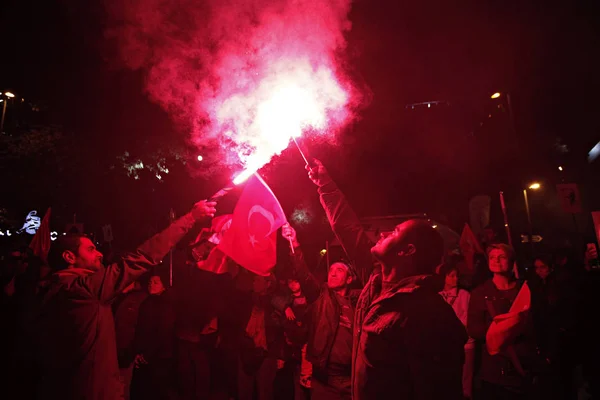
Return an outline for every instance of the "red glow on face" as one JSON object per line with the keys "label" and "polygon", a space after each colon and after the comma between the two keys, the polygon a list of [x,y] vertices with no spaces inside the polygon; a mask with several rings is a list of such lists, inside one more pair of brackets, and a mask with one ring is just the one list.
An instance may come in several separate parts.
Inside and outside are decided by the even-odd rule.
{"label": "red glow on face", "polygon": [[249,176],[286,148],[291,138],[300,136],[304,130],[309,129],[327,136],[350,120],[352,106],[358,97],[352,84],[341,73],[337,57],[345,47],[343,32],[350,27],[347,17],[351,0],[210,0],[202,2],[187,0],[172,2],[161,0],[106,0],[114,21],[106,36],[118,38],[121,56],[132,69],[143,68],[147,73],[146,88],[151,98],[162,105],[175,119],[191,131],[191,140],[200,147],[212,146],[217,141],[223,149],[221,160],[224,164],[241,165],[246,169],[238,182]]}

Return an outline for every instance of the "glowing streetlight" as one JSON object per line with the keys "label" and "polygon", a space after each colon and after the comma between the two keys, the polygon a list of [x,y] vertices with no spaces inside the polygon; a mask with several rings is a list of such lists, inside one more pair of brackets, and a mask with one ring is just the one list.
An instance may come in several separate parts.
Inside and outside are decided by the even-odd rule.
{"label": "glowing streetlight", "polygon": [[559,171],[563,171],[563,167],[561,166],[559,166],[558,169]]}
{"label": "glowing streetlight", "polygon": [[197,158],[198,161],[203,161],[203,156],[202,155],[198,155]]}
{"label": "glowing streetlight", "polygon": [[6,92],[4,93],[6,97],[10,98],[14,98],[16,96],[12,93],[10,92]]}
{"label": "glowing streetlight", "polygon": [[491,95],[491,99],[496,99],[500,97],[501,95],[501,93],[499,92],[497,92]]}
{"label": "glowing streetlight", "polygon": [[[535,250],[532,238],[533,236],[533,231],[531,217],[530,213],[530,209],[527,192],[527,189],[523,189],[524,198],[529,230],[529,242],[531,243],[531,247],[532,257],[535,253]],[[528,188],[531,190],[537,190],[541,188],[541,183],[535,182],[530,184]]]}

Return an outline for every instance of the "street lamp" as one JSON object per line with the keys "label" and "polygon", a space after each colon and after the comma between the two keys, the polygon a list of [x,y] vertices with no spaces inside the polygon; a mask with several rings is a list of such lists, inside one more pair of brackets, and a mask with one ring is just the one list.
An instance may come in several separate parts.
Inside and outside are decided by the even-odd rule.
{"label": "street lamp", "polygon": [[[531,247],[532,257],[534,256],[533,234],[532,223],[530,213],[530,209],[528,199],[527,189],[523,189],[523,192],[526,210],[527,217],[528,221],[529,235],[529,239]],[[537,190],[541,188],[541,184],[537,182],[535,182],[530,184],[528,188],[531,190]]]}
{"label": "street lamp", "polygon": [[491,95],[491,99],[496,99],[500,97],[501,95],[501,93],[499,92],[497,92]]}
{"label": "street lamp", "polygon": [[0,100],[4,103],[2,109],[2,114],[0,122],[0,134],[3,133],[3,129],[6,111],[7,103],[8,103],[8,99],[16,97],[13,93],[9,92],[4,92],[4,94],[3,95],[0,91],[0,96],[2,96],[2,95],[6,97],[6,101],[3,99]]}

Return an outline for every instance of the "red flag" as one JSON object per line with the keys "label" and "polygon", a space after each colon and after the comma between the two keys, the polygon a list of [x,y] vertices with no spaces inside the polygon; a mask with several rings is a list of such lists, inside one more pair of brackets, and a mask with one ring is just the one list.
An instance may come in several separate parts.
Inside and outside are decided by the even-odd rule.
{"label": "red flag", "polygon": [[491,355],[498,354],[504,348],[512,343],[516,337],[523,332],[525,318],[531,306],[531,293],[527,283],[524,283],[512,305],[508,313],[493,316],[493,321],[486,334],[486,343],[488,351]]}
{"label": "red flag", "polygon": [[277,231],[286,221],[285,215],[277,199],[265,182],[257,174],[248,180],[234,211],[231,225],[217,247],[237,263],[250,271],[263,276],[268,275],[270,270],[276,263],[276,237]]}
{"label": "red flag", "polygon": [[40,226],[37,230],[29,246],[33,251],[34,255],[40,258],[45,262],[50,248],[51,243],[50,226],[50,222],[51,208],[48,208],[41,222]]}
{"label": "red flag", "polygon": [[479,242],[474,234],[468,224],[465,224],[459,242],[459,246],[464,257],[466,265],[468,270],[472,272],[474,271],[474,257],[475,253],[483,253],[483,250]]}
{"label": "red flag", "polygon": [[238,266],[217,247],[225,233],[231,225],[232,218],[231,214],[215,217],[212,221],[211,228],[202,230],[192,245],[192,254],[196,262],[196,266],[200,269],[217,274],[222,274],[230,272],[234,274],[237,270]]}

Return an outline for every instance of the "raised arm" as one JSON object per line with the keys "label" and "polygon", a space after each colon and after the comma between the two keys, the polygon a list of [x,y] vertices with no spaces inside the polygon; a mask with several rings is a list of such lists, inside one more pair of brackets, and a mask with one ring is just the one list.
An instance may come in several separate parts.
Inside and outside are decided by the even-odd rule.
{"label": "raised arm", "polygon": [[194,205],[192,211],[175,221],[168,227],[145,242],[134,251],[126,254],[118,261],[90,275],[79,277],[75,283],[81,290],[103,302],[110,302],[129,285],[152,267],[158,265],[171,249],[193,226],[196,222],[214,216],[216,202],[200,201]]}
{"label": "raised arm", "polygon": [[295,230],[289,224],[285,224],[282,228],[282,236],[289,241],[294,249],[293,253],[290,256],[292,267],[301,285],[303,291],[306,296],[309,303],[314,302],[319,297],[322,286],[310,271],[305,261],[304,256],[299,244]]}
{"label": "raised arm", "polygon": [[348,203],[344,195],[330,177],[327,171],[323,165],[319,160],[314,160],[312,167],[307,166],[309,173],[309,178],[317,185],[321,203],[325,211],[332,230],[340,242],[345,252],[349,259],[353,264],[359,277],[364,284],[368,279],[373,267],[370,250],[373,244],[368,238],[364,229],[355,213]]}

